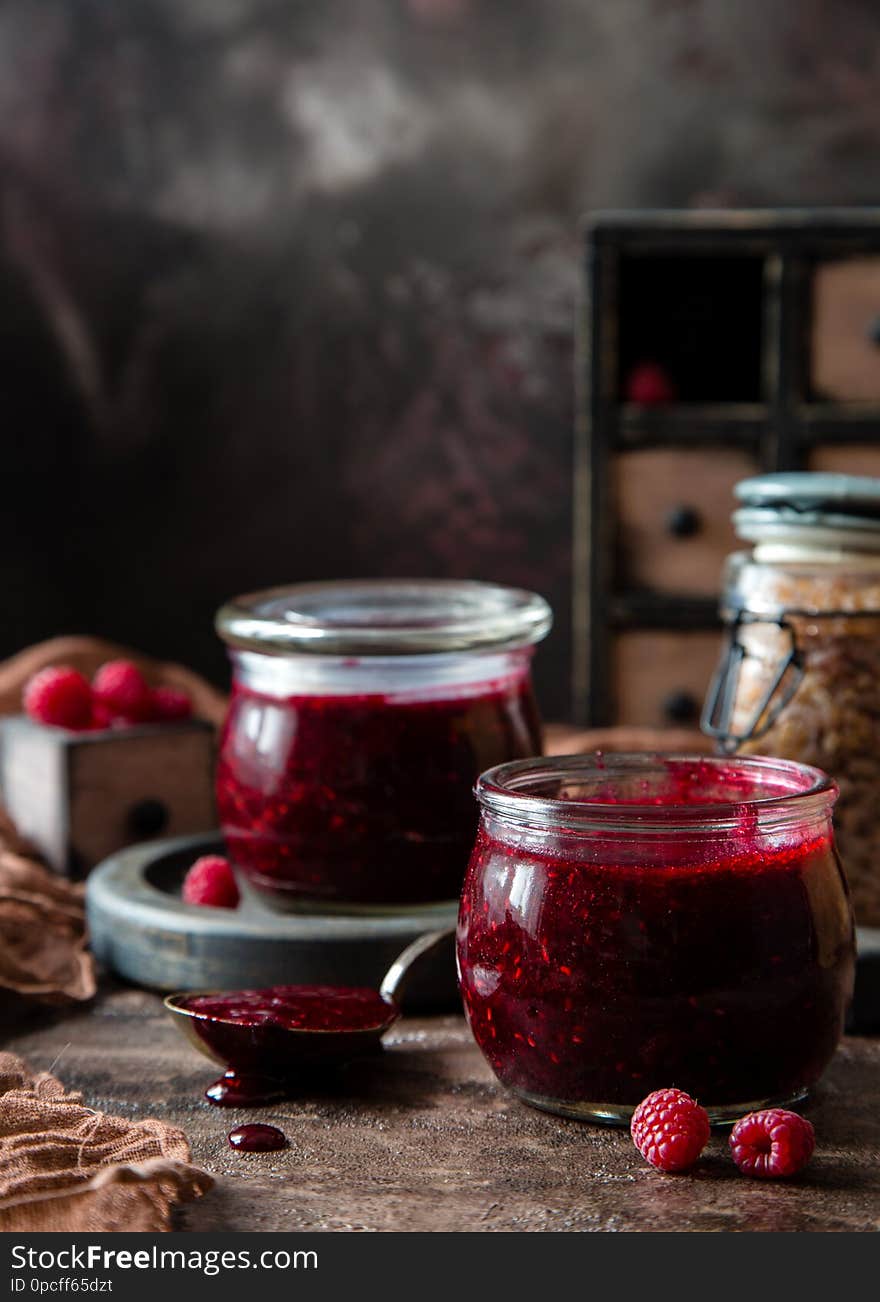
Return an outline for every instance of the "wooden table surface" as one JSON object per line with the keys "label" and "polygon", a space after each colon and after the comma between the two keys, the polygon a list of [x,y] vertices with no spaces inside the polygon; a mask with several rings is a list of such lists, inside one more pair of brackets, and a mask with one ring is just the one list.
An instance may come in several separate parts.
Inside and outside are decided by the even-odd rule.
{"label": "wooden table surface", "polygon": [[[340,1079],[332,1091],[250,1111],[218,1109],[202,1101],[202,1091],[217,1072],[180,1037],[155,994],[109,985],[90,1009],[20,1029],[5,1046],[25,1057],[34,1069],[51,1069],[93,1107],[134,1118],[157,1115],[181,1127],[190,1138],[194,1160],[213,1174],[217,1185],[202,1200],[179,1210],[176,1227],[183,1230],[330,1231],[873,1231],[880,1225],[880,1038],[847,1038],[807,1111],[817,1130],[817,1155],[799,1180],[767,1184],[741,1177],[728,1158],[724,1134],[715,1135],[696,1173],[675,1177],[659,1175],[640,1159],[625,1132],[557,1119],[526,1107],[506,1094],[486,1067],[461,1017],[402,1020],[390,1034],[384,1055]],[[241,1156],[227,1146],[226,1131],[245,1119],[270,1121],[284,1128],[291,1146],[282,1153]]]}

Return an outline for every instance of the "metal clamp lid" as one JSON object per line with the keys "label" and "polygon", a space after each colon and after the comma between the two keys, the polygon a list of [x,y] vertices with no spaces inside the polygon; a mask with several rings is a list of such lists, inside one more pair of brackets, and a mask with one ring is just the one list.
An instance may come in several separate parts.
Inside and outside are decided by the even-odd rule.
{"label": "metal clamp lid", "polygon": [[[794,627],[784,615],[772,617],[738,610],[729,625],[727,646],[709,688],[701,719],[701,731],[719,742],[721,749],[730,754],[744,743],[765,736],[797,692],[804,675],[803,656],[798,644]],[[780,658],[775,670],[753,713],[743,728],[735,730],[731,725],[741,671],[749,652],[739,639],[743,625],[764,624],[775,626],[787,635],[788,649]]]}
{"label": "metal clamp lid", "polygon": [[880,479],[839,474],[805,472],[759,476],[744,480],[736,485],[734,493],[741,505],[733,514],[733,523],[739,537],[758,545],[756,551],[772,549],[789,551],[794,559],[799,551],[809,553],[809,559],[836,559],[835,552],[880,553]]}
{"label": "metal clamp lid", "polygon": [[[809,611],[791,608],[775,614],[754,612],[738,608],[727,611],[727,642],[720,662],[710,684],[700,722],[702,732],[718,741],[722,749],[730,753],[744,743],[758,739],[767,734],[796,694],[805,674],[804,652],[800,645],[795,620],[805,620],[813,624],[831,620],[880,620],[880,610],[853,611],[839,610]],[[743,662],[751,655],[740,636],[744,626],[769,625],[785,634],[785,645],[763,694],[747,723],[737,731],[731,724]]]}

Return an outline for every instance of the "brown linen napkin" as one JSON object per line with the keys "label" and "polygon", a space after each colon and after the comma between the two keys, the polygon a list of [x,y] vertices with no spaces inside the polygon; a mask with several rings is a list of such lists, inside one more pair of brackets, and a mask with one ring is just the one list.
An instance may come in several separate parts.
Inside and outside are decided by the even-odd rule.
{"label": "brown linen napkin", "polygon": [[32,1076],[23,1061],[12,1054],[0,1053],[0,1232],[164,1232],[170,1229],[170,1211],[176,1203],[192,1200],[208,1190],[213,1182],[209,1174],[190,1164],[190,1148],[182,1132],[153,1117],[137,1122],[100,1113],[83,1105],[80,1093],[65,1093],[62,1083],[46,1072]]}
{"label": "brown linen napkin", "polygon": [[32,999],[44,1004],[61,1004],[88,1000],[94,995],[96,987],[94,963],[86,948],[83,889],[54,875],[36,861],[4,848],[0,836],[0,1025],[19,998]]}

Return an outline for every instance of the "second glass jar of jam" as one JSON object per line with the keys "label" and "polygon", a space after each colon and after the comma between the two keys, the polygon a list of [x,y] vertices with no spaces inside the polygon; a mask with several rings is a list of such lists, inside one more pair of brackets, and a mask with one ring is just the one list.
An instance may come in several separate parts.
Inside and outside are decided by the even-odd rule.
{"label": "second glass jar of jam", "polygon": [[833,842],[831,815],[837,789],[824,773],[787,761],[639,755],[565,757],[508,764],[482,776],[476,789],[483,814],[461,901],[458,943],[460,984],[471,1030],[498,1079],[530,1103],[561,1114],[601,1121],[626,1121],[639,1101],[655,1089],[674,1085],[691,1093],[715,1120],[731,1119],[761,1106],[797,1101],[815,1083],[835,1052],[852,986],[855,943],[849,897]]}
{"label": "second glass jar of jam", "polygon": [[238,598],[218,612],[217,630],[231,648],[234,669],[232,701],[221,739],[217,776],[217,797],[221,826],[233,861],[254,888],[280,907],[376,910],[454,900],[458,895],[477,823],[471,788],[481,770],[503,761],[541,752],[541,733],[529,672],[533,646],[551,627],[550,607],[535,594],[479,582],[382,580],[301,585]]}

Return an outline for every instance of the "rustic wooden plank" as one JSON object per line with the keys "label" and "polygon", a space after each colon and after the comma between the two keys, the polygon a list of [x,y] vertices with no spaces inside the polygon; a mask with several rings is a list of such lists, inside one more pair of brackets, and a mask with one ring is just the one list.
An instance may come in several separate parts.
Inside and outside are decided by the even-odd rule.
{"label": "rustic wooden plank", "polygon": [[[129,1116],[157,1115],[182,1127],[190,1138],[195,1160],[214,1174],[218,1185],[202,1201],[180,1210],[177,1227],[184,1230],[459,1231],[873,1231],[880,1225],[880,1038],[846,1039],[808,1111],[819,1135],[817,1156],[801,1178],[779,1185],[741,1178],[726,1156],[726,1137],[713,1135],[707,1157],[695,1173],[671,1179],[653,1171],[637,1156],[625,1132],[592,1127],[542,1114],[511,1099],[493,1079],[461,1018],[405,1019],[391,1032],[387,1052],[372,1064],[341,1076],[333,1092],[311,1093],[273,1107],[243,1111],[214,1109],[199,1097],[213,1070],[178,1034],[153,994],[112,986],[90,1010],[19,1030],[8,1046],[36,1068],[53,1068],[69,1088],[80,1089],[93,1106]],[[226,1145],[226,1132],[247,1117],[279,1124],[291,1139],[288,1151],[259,1155],[237,1155]]]}

